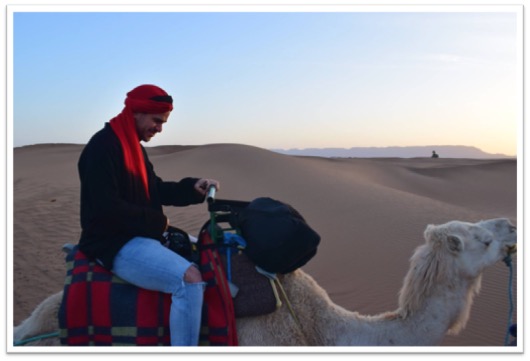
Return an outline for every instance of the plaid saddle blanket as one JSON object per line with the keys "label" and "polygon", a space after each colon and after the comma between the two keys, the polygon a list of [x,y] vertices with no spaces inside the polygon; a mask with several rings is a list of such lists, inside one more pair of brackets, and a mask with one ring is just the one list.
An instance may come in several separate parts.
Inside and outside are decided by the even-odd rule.
{"label": "plaid saddle blanket", "polygon": [[[63,345],[76,346],[170,346],[169,327],[169,314],[171,299],[169,294],[142,289],[128,283],[113,274],[95,262],[88,259],[76,246],[66,257],[67,271],[65,281],[63,298],[59,311],[60,340]],[[234,307],[221,257],[215,247],[206,247],[200,253],[200,267],[203,278],[206,284],[199,346],[238,346]],[[213,243],[207,231],[202,231],[199,242],[206,244]]]}

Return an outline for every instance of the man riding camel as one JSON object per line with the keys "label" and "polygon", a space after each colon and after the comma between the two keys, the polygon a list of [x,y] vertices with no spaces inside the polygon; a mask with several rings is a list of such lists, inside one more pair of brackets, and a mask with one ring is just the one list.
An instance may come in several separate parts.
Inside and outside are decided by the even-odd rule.
{"label": "man riding camel", "polygon": [[79,245],[81,251],[124,280],[139,287],[171,294],[170,323],[171,346],[194,346],[198,345],[204,289],[205,284],[197,267],[162,244],[163,236],[170,222],[163,212],[162,205],[185,206],[203,202],[210,185],[219,188],[219,182],[210,179],[186,178],[179,181],[164,181],[157,176],[140,141],[147,142],[160,131],[166,123],[173,108],[173,99],[162,89],[153,85],[141,85],[127,93],[124,109],[91,138],[79,158],[78,167],[81,184],[81,220],[82,232]]}

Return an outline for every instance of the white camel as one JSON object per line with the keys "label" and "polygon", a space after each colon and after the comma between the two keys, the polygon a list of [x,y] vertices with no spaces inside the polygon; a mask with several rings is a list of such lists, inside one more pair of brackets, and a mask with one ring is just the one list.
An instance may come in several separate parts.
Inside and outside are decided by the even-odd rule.
{"label": "white camel", "polygon": [[[325,291],[307,274],[299,269],[280,278],[299,322],[300,326],[284,306],[270,314],[256,317],[237,319],[237,332],[241,346],[357,346],[422,346],[439,345],[446,334],[457,334],[466,326],[474,297],[480,290],[482,270],[497,263],[516,250],[516,228],[506,219],[492,219],[475,223],[453,221],[440,225],[428,225],[424,233],[426,242],[417,248],[410,260],[410,268],[405,278],[399,296],[399,306],[397,310],[372,316],[361,315],[347,310],[333,303]],[[41,303],[26,320],[14,328],[14,343],[34,336],[58,331],[58,319],[57,314],[61,300],[62,291],[51,296]],[[55,337],[33,342],[26,345],[60,345],[59,339]]]}

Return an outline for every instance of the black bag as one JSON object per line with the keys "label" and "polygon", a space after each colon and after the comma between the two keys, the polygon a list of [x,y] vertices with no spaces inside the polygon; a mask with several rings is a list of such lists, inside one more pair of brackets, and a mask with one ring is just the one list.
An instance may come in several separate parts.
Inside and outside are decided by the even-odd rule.
{"label": "black bag", "polygon": [[184,231],[176,227],[169,226],[167,230],[163,236],[163,240],[162,244],[174,252],[191,261],[193,256],[191,242],[188,234]]}
{"label": "black bag", "polygon": [[262,197],[254,200],[240,212],[238,222],[242,237],[246,240],[247,245],[243,252],[257,265],[268,272],[286,274],[304,265],[317,253],[317,247],[320,241],[320,237],[306,222],[299,212],[289,205],[267,197]]}

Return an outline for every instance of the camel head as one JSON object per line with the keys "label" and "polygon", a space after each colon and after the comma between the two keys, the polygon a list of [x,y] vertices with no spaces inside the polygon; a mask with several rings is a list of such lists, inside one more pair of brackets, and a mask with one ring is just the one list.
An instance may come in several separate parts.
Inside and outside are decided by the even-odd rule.
{"label": "camel head", "polygon": [[425,247],[432,253],[444,258],[447,263],[451,263],[456,276],[468,279],[473,279],[480,275],[484,269],[502,260],[509,254],[515,252],[516,246],[516,228],[506,219],[500,218],[472,223],[453,221],[440,225],[428,225],[424,233],[426,243]]}
{"label": "camel head", "polygon": [[400,307],[399,312],[402,317],[407,317],[422,310],[427,300],[452,292],[459,292],[460,303],[454,307],[459,310],[453,321],[449,331],[454,335],[463,328],[468,319],[473,297],[480,291],[481,276],[484,269],[502,260],[508,255],[515,252],[516,246],[516,228],[506,219],[492,219],[475,223],[453,221],[439,225],[428,225],[424,231],[425,244],[417,248],[410,261],[411,265],[400,292],[399,303]]}

